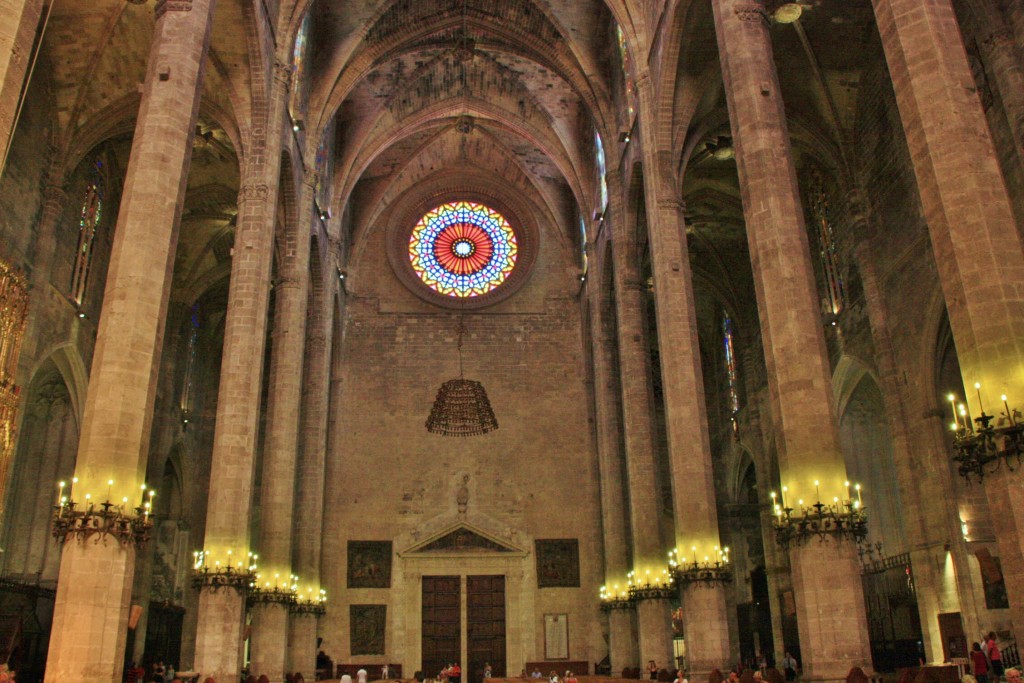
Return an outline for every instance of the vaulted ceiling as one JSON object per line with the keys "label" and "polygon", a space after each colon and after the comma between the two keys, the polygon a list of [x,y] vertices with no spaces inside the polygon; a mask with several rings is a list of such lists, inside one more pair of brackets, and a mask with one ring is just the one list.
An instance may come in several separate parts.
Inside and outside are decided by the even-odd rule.
{"label": "vaulted ceiling", "polygon": [[[709,147],[730,136],[714,33],[707,0],[361,0],[260,0],[262,8],[278,20],[272,33],[280,56],[307,10],[312,20],[304,129],[315,137],[334,121],[333,210],[349,210],[351,236],[356,242],[400,194],[440,174],[489,176],[540,208],[564,249],[577,249],[576,216],[592,217],[597,209],[593,130],[601,132],[611,168],[630,159],[630,146],[619,139],[632,125],[624,113],[616,24],[623,27],[638,63],[665,55],[674,62],[661,65],[662,107],[672,113],[665,124],[682,198],[687,201],[690,244],[699,291],[731,306],[750,297],[752,286],[734,161],[713,156]],[[103,139],[131,132],[153,31],[153,2],[96,1],[53,3],[39,67],[52,103],[55,147],[65,150],[72,166]],[[253,92],[253,0],[218,0],[201,110],[200,130],[185,212],[179,290],[187,299],[225,272],[223,241],[230,238],[233,196],[238,186],[238,166],[250,130]],[[850,148],[857,112],[860,74],[867,62],[880,59],[871,37],[874,30],[870,0],[801,0],[802,15],[798,24],[774,24],[772,34],[794,142],[801,154],[840,169],[850,163],[841,150]],[[769,12],[785,3],[767,0]]]}

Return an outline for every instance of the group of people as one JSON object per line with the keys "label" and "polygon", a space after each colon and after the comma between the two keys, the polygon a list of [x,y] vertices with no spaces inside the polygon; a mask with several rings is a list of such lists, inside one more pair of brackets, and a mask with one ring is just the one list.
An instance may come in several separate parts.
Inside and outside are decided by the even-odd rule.
{"label": "group of people", "polygon": [[1019,683],[1022,674],[1016,669],[1004,670],[1001,651],[996,640],[995,632],[991,631],[982,638],[983,642],[974,642],[970,653],[971,673],[964,676],[964,683],[991,683],[998,683],[1005,673],[1007,681],[1015,680],[1011,683]]}
{"label": "group of people", "polygon": [[[551,671],[548,677],[548,683],[578,683],[578,680],[575,675],[571,670],[566,670],[564,676],[560,677],[557,671]],[[543,674],[536,667],[529,677],[532,679],[540,679],[544,678]],[[525,677],[525,669],[523,672],[523,677]]]}
{"label": "group of people", "polygon": [[148,675],[145,668],[132,661],[125,671],[125,679],[126,683],[173,683],[176,677],[176,673],[173,664],[169,664],[165,665],[163,661],[158,661],[151,664],[151,669]]}
{"label": "group of people", "polygon": [[446,681],[449,683],[460,683],[462,672],[461,668],[458,662],[454,662],[440,671],[439,680],[443,682]]}

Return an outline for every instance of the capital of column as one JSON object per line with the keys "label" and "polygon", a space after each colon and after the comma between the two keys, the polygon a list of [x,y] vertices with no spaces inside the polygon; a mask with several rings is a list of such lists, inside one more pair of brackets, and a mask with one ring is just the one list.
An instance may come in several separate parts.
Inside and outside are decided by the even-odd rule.
{"label": "capital of column", "polygon": [[182,11],[187,12],[192,10],[192,0],[157,0],[155,8],[155,16],[158,20],[164,14],[169,11]]}
{"label": "capital of column", "polygon": [[67,193],[62,184],[56,183],[47,183],[43,190],[43,199],[45,204],[58,205],[63,205],[67,198]]}
{"label": "capital of column", "polygon": [[291,275],[282,275],[275,281],[274,286],[277,289],[294,289],[299,287],[299,280],[297,276]]}
{"label": "capital of column", "polygon": [[663,199],[659,201],[659,209],[666,211],[676,211],[680,216],[684,215],[687,207],[686,202],[680,199],[674,198],[667,199]]}
{"label": "capital of column", "polygon": [[982,42],[997,48],[1014,48],[1016,44],[1012,31],[1007,28],[1005,28],[993,32],[991,35]]}
{"label": "capital of column", "polygon": [[287,89],[291,83],[292,73],[292,68],[288,63],[279,59],[275,61],[273,69],[273,76],[276,82],[282,85]]}
{"label": "capital of column", "polygon": [[266,201],[269,196],[269,187],[265,184],[248,184],[241,187],[239,192],[238,203],[241,204],[250,201]]}
{"label": "capital of column", "polygon": [[761,4],[749,3],[736,6],[734,11],[738,19],[743,22],[754,24],[760,23],[765,26],[769,25],[769,16],[765,8]]}
{"label": "capital of column", "polygon": [[303,184],[309,188],[315,188],[319,181],[319,174],[315,169],[311,168],[305,171],[303,177]]}

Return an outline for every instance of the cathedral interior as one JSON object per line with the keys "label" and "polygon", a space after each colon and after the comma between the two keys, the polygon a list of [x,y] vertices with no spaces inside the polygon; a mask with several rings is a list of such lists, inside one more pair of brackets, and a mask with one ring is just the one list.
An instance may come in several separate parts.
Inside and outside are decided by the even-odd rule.
{"label": "cathedral interior", "polygon": [[694,676],[793,654],[806,681],[842,681],[854,665],[884,677],[907,667],[955,662],[992,630],[1009,665],[1018,662],[1015,628],[1024,628],[1024,1],[992,0],[0,0],[0,654],[21,681],[119,683],[131,664],[172,663],[183,681],[308,680],[367,671],[420,681],[459,661],[467,683],[540,670],[634,678],[649,665]]}

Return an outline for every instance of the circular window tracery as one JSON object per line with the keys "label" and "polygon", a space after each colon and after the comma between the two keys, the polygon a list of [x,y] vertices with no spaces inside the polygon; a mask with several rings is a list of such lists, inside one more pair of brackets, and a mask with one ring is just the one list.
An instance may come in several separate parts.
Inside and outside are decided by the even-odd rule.
{"label": "circular window tracery", "polygon": [[422,282],[439,294],[457,299],[468,299],[485,295],[504,284],[515,268],[519,254],[519,246],[516,234],[509,222],[501,213],[482,203],[467,201],[452,201],[441,205],[427,212],[414,227],[409,239],[409,259],[413,270]]}

